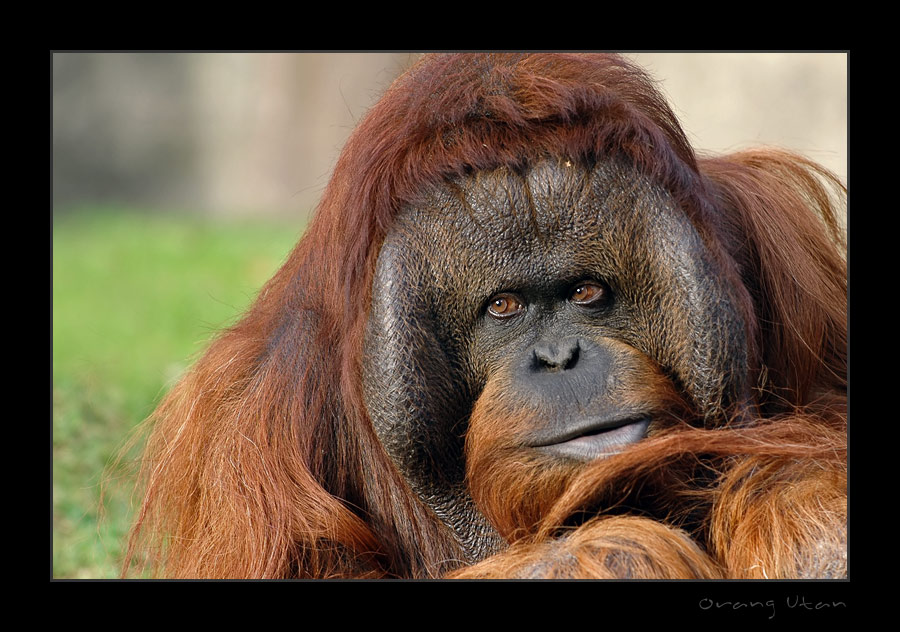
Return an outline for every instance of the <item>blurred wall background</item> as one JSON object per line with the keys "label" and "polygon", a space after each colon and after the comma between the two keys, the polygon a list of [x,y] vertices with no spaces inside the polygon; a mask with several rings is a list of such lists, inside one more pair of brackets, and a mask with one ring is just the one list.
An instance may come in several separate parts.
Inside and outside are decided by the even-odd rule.
{"label": "blurred wall background", "polygon": [[[54,214],[100,207],[132,210],[235,215],[261,214],[302,216],[313,209],[346,138],[358,120],[394,78],[419,56],[409,53],[60,53],[53,54],[53,184]],[[847,180],[847,56],[841,53],[629,53],[659,81],[697,149],[719,152],[767,142],[798,150],[823,163]]]}

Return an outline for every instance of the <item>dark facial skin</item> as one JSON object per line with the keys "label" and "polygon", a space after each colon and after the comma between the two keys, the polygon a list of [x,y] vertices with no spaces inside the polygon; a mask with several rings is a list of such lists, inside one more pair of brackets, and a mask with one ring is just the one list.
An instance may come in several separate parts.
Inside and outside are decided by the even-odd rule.
{"label": "dark facial skin", "polygon": [[518,438],[523,446],[560,460],[584,462],[623,450],[662,424],[658,398],[640,395],[649,374],[664,376],[706,424],[722,417],[726,408],[747,399],[745,326],[732,296],[693,225],[667,194],[625,164],[609,161],[587,168],[568,161],[549,161],[517,174],[505,170],[477,174],[429,192],[400,216],[382,247],[375,277],[364,361],[365,397],[377,434],[413,489],[452,528],[475,561],[500,546],[495,533],[474,506],[465,488],[464,438],[473,405],[489,382],[498,378],[539,421]]}

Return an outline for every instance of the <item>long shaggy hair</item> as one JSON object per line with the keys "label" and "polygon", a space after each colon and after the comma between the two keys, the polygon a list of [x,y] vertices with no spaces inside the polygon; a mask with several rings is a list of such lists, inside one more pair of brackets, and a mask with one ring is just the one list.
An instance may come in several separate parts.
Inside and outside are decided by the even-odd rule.
{"label": "long shaggy hair", "polygon": [[[471,470],[473,493],[523,556],[488,560],[470,569],[474,575],[532,573],[541,566],[571,560],[570,575],[601,577],[614,574],[621,549],[658,553],[632,572],[677,577],[790,576],[810,564],[792,557],[795,543],[840,541],[845,537],[846,247],[839,222],[843,189],[835,177],[801,157],[772,149],[698,160],[666,102],[643,72],[619,56],[590,54],[482,55],[428,55],[394,83],[349,139],[308,231],[241,321],[221,334],[154,413],[142,471],[144,497],[131,536],[125,568],[172,577],[263,578],[308,577],[441,577],[460,566],[461,550],[449,531],[408,488],[375,436],[361,396],[361,353],[376,256],[397,212],[426,187],[479,170],[520,167],[546,157],[570,157],[586,163],[612,155],[624,157],[667,190],[690,217],[722,271],[740,291],[749,322],[750,358],[758,416],[735,427],[701,429],[679,424],[613,458],[594,463],[574,475],[546,483],[528,507],[502,500],[486,474]],[[649,503],[671,519],[664,523],[630,515],[623,509]],[[580,535],[561,541],[552,537],[567,529]],[[524,488],[507,472],[513,490]],[[478,453],[477,441],[470,436],[469,450]]]}

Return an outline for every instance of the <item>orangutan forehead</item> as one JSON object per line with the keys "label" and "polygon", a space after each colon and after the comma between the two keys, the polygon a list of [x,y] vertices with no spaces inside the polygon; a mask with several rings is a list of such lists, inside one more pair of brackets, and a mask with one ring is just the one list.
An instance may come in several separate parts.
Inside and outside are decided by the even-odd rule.
{"label": "orangutan forehead", "polygon": [[[545,161],[523,170],[500,169],[472,174],[437,187],[402,214],[395,229],[406,249],[418,251],[439,276],[488,279],[494,277],[512,282],[517,274],[557,277],[562,273],[590,276],[627,276],[634,267],[670,269],[678,266],[666,256],[697,249],[697,235],[687,218],[676,206],[668,194],[627,164],[611,160],[587,166],[564,160]],[[468,274],[470,268],[481,270],[479,275]]]}
{"label": "orangutan forehead", "polygon": [[433,227],[437,238],[448,238],[448,233],[490,238],[498,248],[531,249],[561,240],[577,242],[584,239],[610,237],[623,231],[632,234],[646,226],[647,214],[652,213],[661,221],[670,221],[678,213],[667,193],[632,167],[618,160],[608,160],[587,166],[568,160],[543,160],[523,170],[504,168],[480,172],[450,181],[428,192],[412,211],[414,223],[420,227],[423,222]]}

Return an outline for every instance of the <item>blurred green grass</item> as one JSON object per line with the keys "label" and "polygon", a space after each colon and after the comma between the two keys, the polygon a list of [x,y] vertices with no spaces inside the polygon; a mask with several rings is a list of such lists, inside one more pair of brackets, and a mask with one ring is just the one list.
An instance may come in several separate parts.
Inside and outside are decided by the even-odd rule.
{"label": "blurred green grass", "polygon": [[52,573],[54,578],[117,578],[133,507],[132,486],[133,461],[140,456],[139,445],[118,464],[115,459],[134,427],[147,417],[164,393],[202,350],[217,330],[237,320],[266,280],[276,271],[302,232],[300,223],[230,221],[140,213],[97,211],[72,213],[55,219],[53,229],[52,350]]}

